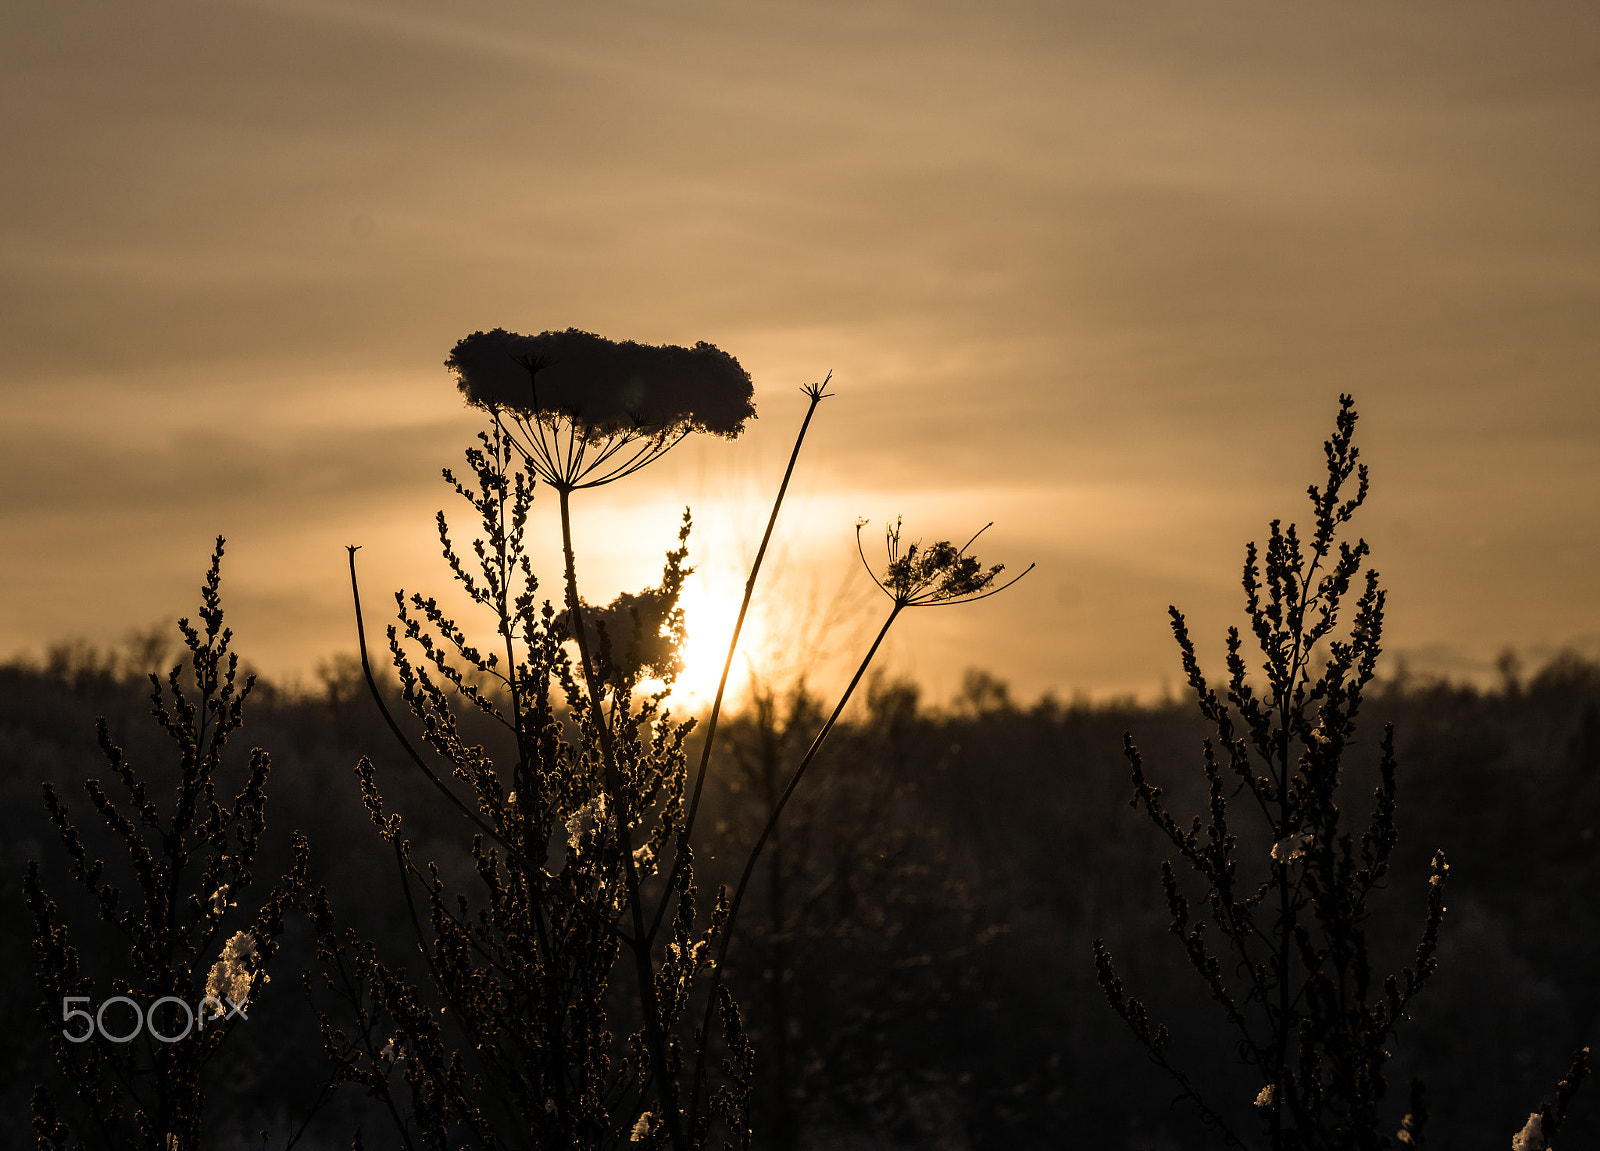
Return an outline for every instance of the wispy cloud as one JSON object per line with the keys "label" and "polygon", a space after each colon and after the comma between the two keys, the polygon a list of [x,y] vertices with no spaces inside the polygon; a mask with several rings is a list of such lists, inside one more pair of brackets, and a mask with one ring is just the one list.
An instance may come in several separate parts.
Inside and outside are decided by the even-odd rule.
{"label": "wispy cloud", "polygon": [[[473,426],[440,363],[465,331],[577,327],[649,343],[717,342],[753,372],[760,418],[727,464],[689,455],[652,479],[662,490],[594,507],[595,532],[689,499],[708,506],[781,466],[796,386],[834,369],[837,390],[804,465],[815,501],[791,545],[832,587],[830,517],[925,512],[999,520],[1050,594],[997,598],[989,616],[906,656],[954,682],[964,644],[1057,629],[1073,643],[969,653],[1011,667],[1019,689],[1156,682],[1166,667],[1158,588],[1206,597],[1235,577],[1238,547],[1273,515],[1294,515],[1338,391],[1356,392],[1376,485],[1369,523],[1393,597],[1396,643],[1551,644],[1600,629],[1583,577],[1600,550],[1600,436],[1599,233],[1600,159],[1589,143],[1600,102],[1600,16],[1573,4],[1354,4],[1309,12],[1248,1],[1222,9],[1024,3],[482,4],[470,6],[246,1],[77,10],[71,3],[7,14],[0,55],[8,163],[0,174],[0,470],[15,578],[35,597],[2,622],[0,649],[81,623],[85,596],[106,621],[130,612],[216,530],[274,541],[251,596],[300,595],[356,510],[424,562],[432,471]],[[314,609],[280,637],[283,661],[313,663],[329,625]],[[1149,623],[1150,648],[1117,638]]]}

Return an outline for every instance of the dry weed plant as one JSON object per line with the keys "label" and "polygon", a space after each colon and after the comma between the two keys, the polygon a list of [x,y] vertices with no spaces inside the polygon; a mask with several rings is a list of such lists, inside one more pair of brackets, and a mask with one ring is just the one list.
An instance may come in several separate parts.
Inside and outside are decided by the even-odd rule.
{"label": "dry weed plant", "polygon": [[[108,866],[92,854],[102,839],[84,835],[67,804],[47,782],[44,802],[68,859],[69,871],[97,909],[100,924],[126,948],[127,965],[116,973],[85,972],[68,918],[44,888],[37,860],[28,866],[23,890],[35,924],[36,975],[43,998],[40,1009],[61,1082],[41,1084],[33,1097],[33,1123],[41,1150],[91,1146],[111,1151],[198,1151],[209,1144],[203,1140],[207,1081],[225,1072],[224,1045],[236,1026],[271,1026],[261,1017],[242,1023],[266,982],[287,910],[302,900],[308,883],[309,848],[298,832],[293,838],[293,863],[253,912],[239,910],[255,881],[252,868],[264,826],[270,758],[259,747],[251,752],[245,781],[230,807],[219,796],[227,740],[240,729],[254,677],[240,679],[220,601],[220,567],[224,541],[219,536],[202,592],[201,629],[178,621],[188,655],[188,688],[181,663],[163,679],[151,673],[150,713],[174,745],[176,767],[140,766],[128,760],[103,718],[97,725],[99,749],[127,796],[115,801],[98,779],[85,780],[84,790],[110,841],[126,850],[126,866]],[[163,784],[174,786],[172,806],[165,809],[150,793]],[[128,1010],[136,1010],[139,1022],[124,1036]]]}
{"label": "dry weed plant", "polygon": [[[1386,885],[1396,841],[1396,768],[1392,729],[1382,735],[1379,782],[1358,833],[1341,809],[1344,756],[1356,739],[1358,713],[1380,653],[1385,601],[1375,570],[1362,570],[1369,546],[1337,538],[1367,497],[1369,476],[1352,441],[1357,417],[1351,397],[1342,395],[1334,433],[1325,443],[1326,481],[1308,488],[1314,523],[1309,539],[1273,520],[1264,560],[1253,543],[1246,548],[1243,588],[1262,679],[1254,675],[1238,628],[1227,632],[1227,678],[1220,692],[1202,674],[1184,615],[1172,607],[1172,628],[1202,715],[1215,732],[1202,746],[1202,769],[1209,786],[1209,810],[1186,825],[1165,806],[1130,734],[1124,741],[1133,781],[1133,799],[1172,843],[1179,862],[1163,861],[1160,877],[1171,917],[1169,929],[1222,1015],[1229,1041],[1222,1048],[1255,1071],[1260,1090],[1253,1099],[1214,1099],[1177,1062],[1167,1028],[1153,1021],[1143,1002],[1128,995],[1104,941],[1093,943],[1099,982],[1110,1004],[1204,1122],[1230,1147],[1264,1146],[1276,1151],[1364,1151],[1424,1145],[1427,1115],[1421,1082],[1413,1081],[1406,1113],[1385,1121],[1385,1063],[1407,1010],[1435,973],[1449,865],[1436,851],[1426,883],[1426,911],[1413,961],[1396,974],[1376,974],[1366,932],[1370,898]],[[1555,1135],[1587,1068],[1587,1048],[1578,1051],[1566,1076],[1514,1140],[1515,1151],[1541,1151]],[[1204,917],[1197,917],[1185,887],[1198,880]],[[1336,630],[1356,588],[1347,634]]]}
{"label": "dry weed plant", "polygon": [[[691,725],[665,707],[685,629],[677,598],[686,572],[688,515],[658,585],[597,610],[581,597],[571,531],[573,493],[633,475],[696,430],[733,438],[751,415],[749,377],[732,357],[705,343],[691,349],[616,343],[574,330],[525,337],[498,330],[462,339],[447,362],[468,402],[488,413],[491,426],[467,454],[468,478],[445,477],[471,509],[478,534],[467,553],[439,513],[440,545],[456,583],[495,620],[494,646],[479,646],[433,597],[399,595],[399,622],[389,628],[389,653],[421,740],[384,712],[407,755],[463,820],[479,894],[451,896],[444,863],[418,861],[367,760],[357,770],[371,816],[392,855],[425,971],[421,979],[339,926],[325,892],[312,901],[329,986],[346,1006],[321,1011],[326,1048],[341,1076],[379,1099],[404,1147],[563,1148],[750,1146],[754,1054],[724,972],[736,918],[758,861],[783,811],[861,680],[889,627],[907,608],[965,603],[1003,590],[998,573],[949,543],[901,548],[898,524],[890,533],[887,571],[876,580],[892,601],[889,616],[838,703],[779,793],[735,887],[702,898],[691,843],[734,649],[798,454],[827,382],[803,388],[810,401],[749,578],[694,773],[684,752]],[[556,492],[564,563],[561,611],[541,600],[527,545],[537,481]],[[468,741],[458,708],[482,714],[501,729],[511,763]],[[384,708],[361,634],[362,660],[375,701]],[[668,686],[639,696],[647,670]]]}

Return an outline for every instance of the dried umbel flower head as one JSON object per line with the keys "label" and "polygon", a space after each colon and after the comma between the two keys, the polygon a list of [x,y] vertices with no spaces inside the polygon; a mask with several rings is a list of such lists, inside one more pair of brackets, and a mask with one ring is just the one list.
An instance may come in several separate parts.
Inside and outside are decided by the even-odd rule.
{"label": "dried umbel flower head", "polygon": [[897,608],[935,606],[974,601],[1002,592],[1033,569],[1033,564],[1004,585],[995,583],[1005,565],[996,565],[986,570],[976,558],[967,554],[967,548],[993,524],[988,524],[959,548],[948,541],[941,541],[925,547],[915,541],[902,549],[901,538],[902,520],[898,519],[886,531],[887,566],[881,578],[874,573],[864,554],[860,534],[867,521],[857,523],[858,552],[874,581],[891,599]]}
{"label": "dried umbel flower head", "polygon": [[644,465],[694,430],[734,438],[753,415],[751,378],[734,357],[704,341],[692,347],[615,342],[574,328],[528,336],[497,329],[472,334],[457,343],[446,362],[468,403],[486,410],[521,433],[516,439],[533,469],[554,486],[572,489],[611,481]]}

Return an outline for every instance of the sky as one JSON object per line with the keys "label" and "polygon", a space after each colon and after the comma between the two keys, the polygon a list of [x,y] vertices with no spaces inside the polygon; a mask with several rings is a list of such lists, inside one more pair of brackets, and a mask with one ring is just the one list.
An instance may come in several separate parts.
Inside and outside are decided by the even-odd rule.
{"label": "sky", "polygon": [[[441,365],[457,338],[497,326],[528,333],[570,327],[648,343],[717,343],[752,373],[758,419],[741,440],[690,442],[630,481],[575,497],[580,580],[592,601],[654,582],[684,505],[694,508],[691,678],[702,688],[805,406],[799,388],[832,373],[783,510],[743,669],[771,681],[838,678],[870,640],[887,606],[859,568],[855,524],[876,560],[884,523],[903,516],[907,538],[962,540],[991,520],[976,554],[1029,576],[984,604],[908,614],[894,625],[883,665],[947,700],[971,666],[1009,682],[1016,698],[1161,694],[1182,684],[1165,609],[1183,607],[1213,664],[1226,626],[1242,621],[1242,549],[1275,518],[1303,520],[1341,391],[1354,394],[1373,493],[1355,522],[1390,593],[1386,649],[1417,673],[1482,678],[1506,647],[1534,666],[1565,646],[1600,655],[1600,378],[1600,10],[1583,3],[860,3],[162,2],[122,5],[61,1],[0,7],[0,657],[36,654],[71,636],[103,644],[193,610],[214,536],[225,535],[224,600],[244,659],[274,677],[312,682],[319,662],[353,649],[345,545],[359,543],[365,601],[447,587],[432,518],[454,498],[439,479],[481,427]],[[551,538],[555,500],[542,500],[534,524]]]}

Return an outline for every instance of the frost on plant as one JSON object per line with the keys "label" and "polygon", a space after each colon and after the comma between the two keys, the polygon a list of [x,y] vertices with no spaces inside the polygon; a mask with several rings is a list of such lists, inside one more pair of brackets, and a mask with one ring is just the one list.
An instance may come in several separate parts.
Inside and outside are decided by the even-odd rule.
{"label": "frost on plant", "polygon": [[[259,963],[256,938],[247,931],[236,932],[227,942],[219,958],[209,972],[206,985],[206,996],[217,999],[230,999],[243,1006],[255,979]],[[271,979],[262,972],[260,981],[267,982]]]}
{"label": "frost on plant", "polygon": [[[1311,529],[1273,520],[1264,554],[1252,543],[1246,549],[1242,580],[1252,652],[1237,627],[1226,635],[1226,678],[1217,686],[1202,672],[1185,617],[1175,606],[1169,610],[1185,673],[1210,734],[1200,748],[1208,794],[1205,813],[1186,823],[1168,808],[1130,735],[1124,738],[1135,798],[1175,851],[1160,867],[1172,933],[1225,1023],[1232,1051],[1266,1083],[1250,1109],[1213,1101],[1175,1060],[1166,1028],[1152,1022],[1145,1005],[1126,993],[1109,950],[1098,938],[1092,945],[1102,991],[1151,1058],[1179,1085],[1180,1095],[1229,1146],[1266,1146],[1276,1151],[1338,1151],[1391,1145],[1380,1114],[1386,1103],[1386,1067],[1397,1032],[1435,971],[1449,865],[1436,851],[1424,889],[1426,908],[1411,963],[1389,976],[1375,971],[1367,936],[1371,898],[1387,884],[1397,839],[1394,733],[1387,729],[1378,744],[1377,778],[1367,818],[1352,825],[1345,753],[1356,739],[1358,715],[1379,658],[1386,600],[1363,539],[1340,539],[1368,492],[1368,473],[1353,442],[1356,416],[1351,397],[1342,395],[1334,433],[1325,443],[1326,482],[1309,486]],[[1558,1089],[1556,1103],[1532,1118],[1516,1147],[1544,1147],[1588,1065],[1582,1051]],[[1413,1080],[1410,1105],[1396,1137],[1402,1145],[1422,1146],[1426,1113],[1421,1082]],[[1240,850],[1243,835],[1272,847]],[[1186,880],[1204,892],[1195,903],[1183,888]]]}
{"label": "frost on plant", "polygon": [[1286,865],[1302,860],[1315,839],[1310,833],[1298,833],[1286,837],[1278,841],[1271,850],[1271,857],[1274,863]]}
{"label": "frost on plant", "polygon": [[1512,1151],[1546,1151],[1547,1146],[1544,1135],[1542,1116],[1538,1111],[1530,1114],[1525,1125],[1512,1139]]}
{"label": "frost on plant", "polygon": [[651,1132],[654,1118],[653,1113],[647,1112],[640,1116],[630,1134],[630,1142],[642,1142]]}

